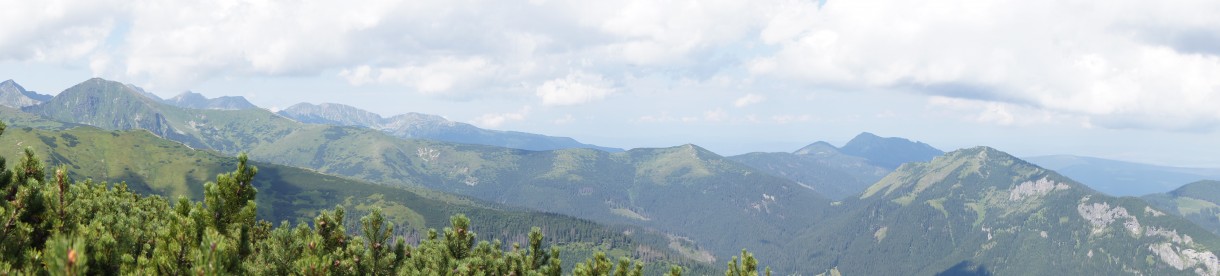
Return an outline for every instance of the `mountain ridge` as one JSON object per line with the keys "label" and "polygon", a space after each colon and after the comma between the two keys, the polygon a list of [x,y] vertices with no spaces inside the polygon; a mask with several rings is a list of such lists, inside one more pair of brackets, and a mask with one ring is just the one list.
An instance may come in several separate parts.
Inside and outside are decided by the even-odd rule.
{"label": "mountain ridge", "polygon": [[26,89],[14,81],[10,79],[0,83],[0,105],[16,108],[20,108],[38,104],[50,100],[51,96],[47,95],[39,94],[35,92],[26,90]]}
{"label": "mountain ridge", "polygon": [[163,102],[177,107],[197,109],[238,110],[259,108],[240,96],[223,96],[215,98],[208,98],[198,93],[187,91],[168,99],[164,99]]}
{"label": "mountain ridge", "polygon": [[308,103],[299,103],[283,110],[278,111],[277,114],[306,123],[364,127],[384,131],[396,137],[407,138],[428,139],[461,143],[487,145],[538,151],[572,148],[591,148],[611,152],[619,152],[624,150],[581,143],[569,137],[560,137],[512,131],[503,131],[482,129],[469,124],[451,121],[439,116],[417,113],[406,113],[388,117],[347,105],[331,103],[314,104]]}

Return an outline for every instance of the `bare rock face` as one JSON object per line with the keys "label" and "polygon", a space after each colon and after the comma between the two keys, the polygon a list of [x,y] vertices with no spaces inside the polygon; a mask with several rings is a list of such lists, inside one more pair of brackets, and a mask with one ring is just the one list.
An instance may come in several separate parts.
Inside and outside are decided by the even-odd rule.
{"label": "bare rock face", "polygon": [[1070,188],[1068,185],[1061,183],[1057,183],[1046,178],[1043,178],[1036,181],[1027,181],[1018,185],[1011,190],[1009,200],[1016,201],[1031,197],[1043,196],[1053,191],[1060,190],[1066,190]]}
{"label": "bare rock face", "polygon": [[1220,274],[1220,262],[1215,254],[1209,251],[1201,251],[1167,242],[1150,245],[1149,249],[1155,255],[1159,256],[1161,261],[1178,270],[1188,270],[1193,268],[1194,272],[1199,275],[1216,275]]}
{"label": "bare rock face", "polygon": [[1129,214],[1126,208],[1119,206],[1111,207],[1107,202],[1087,204],[1088,198],[1087,196],[1077,208],[1080,215],[1093,226],[1094,233],[1098,233],[1104,230],[1110,224],[1119,220],[1127,220],[1124,224],[1128,230],[1137,235],[1140,233],[1139,222],[1137,218]]}

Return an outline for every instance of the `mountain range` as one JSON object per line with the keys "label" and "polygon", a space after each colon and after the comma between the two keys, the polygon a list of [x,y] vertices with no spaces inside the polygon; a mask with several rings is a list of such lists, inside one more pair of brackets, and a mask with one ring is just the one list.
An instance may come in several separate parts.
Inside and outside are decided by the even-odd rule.
{"label": "mountain range", "polygon": [[[469,124],[450,121],[439,116],[414,113],[409,113],[386,118],[370,112],[339,104],[326,104],[316,105],[302,103],[280,111],[277,116],[250,103],[241,96],[228,96],[209,99],[198,93],[186,92],[169,99],[162,99],[136,86],[95,78],[65,90],[55,97],[28,92],[11,80],[0,85],[0,103],[61,121],[69,121],[111,129],[147,129],[158,135],[199,147],[228,151],[233,145],[215,145],[208,137],[209,127],[200,123],[209,119],[209,115],[224,116],[231,113],[214,111],[239,111],[258,114],[241,116],[261,116],[270,120],[290,119],[305,123],[341,126],[358,126],[382,131],[401,138],[426,139],[449,142],[488,145],[529,150],[548,150],[570,148],[589,148],[619,153],[622,149],[583,144],[571,138],[550,136],[520,132],[482,129]],[[266,136],[252,133],[243,133],[243,135]]]}
{"label": "mountain range", "polygon": [[621,255],[650,256],[679,263],[722,264],[745,247],[780,274],[842,273],[852,275],[935,274],[962,275],[1017,274],[1219,274],[1220,264],[1214,253],[1220,246],[1214,227],[1200,221],[1215,205],[1213,184],[1184,185],[1180,192],[1141,198],[1109,196],[1061,174],[984,146],[945,153],[924,143],[863,133],[839,148],[821,141],[789,153],[753,153],[726,158],[693,144],[612,152],[583,147],[540,151],[404,137],[367,125],[388,119],[353,108],[299,120],[260,109],[227,110],[183,108],[150,98],[132,86],[95,78],[68,89],[49,100],[20,109],[0,108],[0,116],[12,125],[0,144],[36,147],[51,163],[71,166],[85,177],[133,183],[132,188],[154,194],[198,196],[198,183],[223,169],[237,152],[245,152],[273,172],[258,187],[267,191],[265,216],[294,221],[335,203],[357,210],[377,206],[394,211],[395,220],[411,225],[435,225],[434,220],[456,211],[479,213],[510,229],[514,220],[584,231],[564,236],[587,251],[608,240]]}
{"label": "mountain range", "polygon": [[276,113],[305,123],[322,124],[341,126],[359,126],[383,131],[397,137],[411,139],[426,139],[458,143],[486,145],[538,151],[573,148],[588,148],[611,152],[622,152],[622,149],[583,144],[571,138],[550,136],[522,132],[490,130],[479,128],[469,124],[451,121],[439,116],[416,113],[407,113],[388,117],[346,105],[330,103],[315,104],[299,103]]}
{"label": "mountain range", "polygon": [[[643,149],[614,153],[591,149],[537,151],[394,137],[384,132],[363,127],[300,123],[262,109],[230,110],[185,109],[158,102],[121,83],[93,79],[63,91],[48,102],[22,110],[53,120],[93,126],[109,130],[146,130],[155,135],[198,149],[208,149],[230,154],[247,151],[254,160],[299,167],[376,183],[402,187],[423,187],[520,207],[575,216],[609,224],[631,223],[695,240],[692,253],[710,262],[717,256],[733,256],[742,244],[741,229],[722,225],[733,225],[776,236],[809,225],[819,214],[817,206],[830,204],[825,197],[781,178],[755,171],[693,145],[659,149]],[[783,255],[779,245],[759,245],[756,250],[760,257]],[[710,212],[700,218],[682,210],[693,202],[700,202]]]}

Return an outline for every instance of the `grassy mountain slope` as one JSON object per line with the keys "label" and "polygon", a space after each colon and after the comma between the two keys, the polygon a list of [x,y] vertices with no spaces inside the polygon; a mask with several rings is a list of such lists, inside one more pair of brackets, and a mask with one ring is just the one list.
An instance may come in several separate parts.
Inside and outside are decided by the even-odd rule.
{"label": "grassy mountain slope", "polygon": [[[478,200],[420,189],[400,189],[321,174],[313,171],[268,163],[256,163],[260,170],[254,185],[260,190],[257,200],[260,218],[272,221],[310,221],[319,211],[343,205],[353,217],[359,217],[376,207],[380,209],[409,236],[419,238],[423,229],[445,227],[453,214],[463,213],[481,223],[473,229],[486,237],[512,242],[524,242],[530,227],[541,226],[550,241],[564,245],[566,260],[585,259],[595,249],[607,250],[617,256],[632,256],[652,262],[651,271],[666,269],[665,263],[676,263],[706,272],[712,269],[704,262],[688,257],[669,244],[682,240],[633,226],[608,226],[563,215],[533,212]],[[191,149],[179,143],[162,139],[143,130],[125,131],[110,131],[89,127],[80,127],[64,130],[43,130],[19,125],[11,126],[0,139],[0,144],[9,149],[33,148],[50,165],[68,165],[74,179],[92,178],[98,181],[127,182],[130,189],[144,193],[174,197],[182,195],[197,199],[202,197],[202,184],[235,166],[236,159],[211,152]],[[0,155],[15,161],[19,152],[15,150]]]}
{"label": "grassy mountain slope", "polygon": [[1220,181],[1208,180],[1206,181],[1199,181],[1184,185],[1170,192],[1146,195],[1141,198],[1162,210],[1185,217],[1216,234],[1220,235]]}
{"label": "grassy mountain slope", "polygon": [[854,196],[881,177],[870,174],[866,177],[861,177],[840,168],[824,160],[809,156],[786,153],[767,153],[755,152],[730,157],[731,160],[744,164],[760,171],[791,180],[799,184],[836,200]]}
{"label": "grassy mountain slope", "polygon": [[414,185],[471,196],[486,200],[581,217],[607,223],[626,223],[646,226],[689,237],[715,252],[717,256],[728,256],[746,246],[762,258],[781,255],[786,245],[770,238],[783,236],[812,224],[830,202],[824,197],[784,179],[760,173],[693,145],[659,149],[636,149],[620,153],[610,153],[588,149],[574,149],[539,152],[476,145],[443,143],[423,140],[402,140],[354,127],[325,129],[319,133],[300,132],[287,136],[274,146],[262,147],[252,151],[252,156],[268,156],[270,162],[313,168],[319,171],[387,183]]}
{"label": "grassy mountain slope", "polygon": [[1206,179],[1220,179],[1220,169],[1168,167],[1098,158],[1066,155],[1053,155],[1025,158],[1029,161],[1077,180],[1099,191],[1116,196],[1138,196],[1155,193],[1163,193],[1171,191],[1183,183],[1189,183]]}
{"label": "grassy mountain slope", "polygon": [[34,114],[27,113],[17,109],[6,106],[0,106],[0,117],[5,122],[11,126],[61,130],[83,125],[50,120]]}
{"label": "grassy mountain slope", "polygon": [[836,210],[837,216],[820,224],[798,240],[810,244],[807,263],[812,267],[826,269],[834,268],[848,275],[935,274],[939,273],[1060,275],[1169,274],[1199,273],[1209,275],[1220,273],[1220,264],[1213,252],[1220,248],[1220,238],[1181,218],[1161,213],[1138,199],[1109,197],[1049,170],[1043,169],[991,148],[979,147],[951,152],[930,162],[907,164],[869,188],[856,200],[845,203]]}

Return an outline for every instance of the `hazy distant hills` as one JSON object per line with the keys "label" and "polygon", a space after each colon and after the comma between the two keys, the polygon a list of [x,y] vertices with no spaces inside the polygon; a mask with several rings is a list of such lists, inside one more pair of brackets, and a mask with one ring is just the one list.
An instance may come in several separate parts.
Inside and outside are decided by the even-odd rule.
{"label": "hazy distant hills", "polygon": [[459,143],[487,145],[538,151],[573,148],[588,148],[611,152],[619,152],[623,149],[604,147],[581,143],[571,138],[548,136],[522,132],[489,130],[479,128],[469,124],[450,121],[439,116],[415,113],[400,114],[386,118],[374,113],[346,105],[329,103],[317,104],[299,103],[276,113],[306,123],[346,126],[358,126],[381,130],[401,138],[427,139]]}
{"label": "hazy distant hills", "polygon": [[1182,186],[1170,192],[1146,195],[1141,198],[1153,205],[1174,214],[1180,215],[1206,228],[1216,234],[1220,234],[1220,181],[1209,180],[1190,183]]}
{"label": "hazy distant hills", "polygon": [[856,200],[846,202],[828,218],[797,239],[797,243],[807,243],[806,250],[795,254],[807,257],[806,263],[814,267],[834,268],[845,275],[926,275],[946,273],[953,275],[1103,275],[1132,274],[1159,275],[1196,273],[1210,276],[1220,273],[1220,264],[1213,252],[1220,247],[1220,238],[1182,218],[1162,213],[1135,198],[1115,198],[1100,193],[1052,171],[1046,170],[991,148],[978,147],[951,152],[928,163],[911,163],[904,165],[868,189]]}
{"label": "hazy distant hills", "polygon": [[38,104],[50,100],[51,96],[39,94],[35,92],[29,91],[12,80],[7,80],[0,83],[0,105],[6,106],[14,108],[19,108]]}
{"label": "hazy distant hills", "polygon": [[767,173],[787,178],[808,187],[833,199],[841,199],[859,194],[866,187],[876,182],[902,163],[928,161],[944,152],[920,142],[915,142],[902,138],[882,138],[866,132],[858,135],[840,149],[826,142],[816,142],[790,153],[751,153],[729,157],[733,160]]}
{"label": "hazy distant hills", "polygon": [[1220,169],[1168,167],[1089,157],[1066,155],[1051,155],[1025,158],[1031,162],[1055,171],[1079,181],[1101,192],[1116,196],[1139,196],[1154,193],[1164,193],[1179,187],[1183,183],[1189,183],[1207,179],[1220,180]]}

